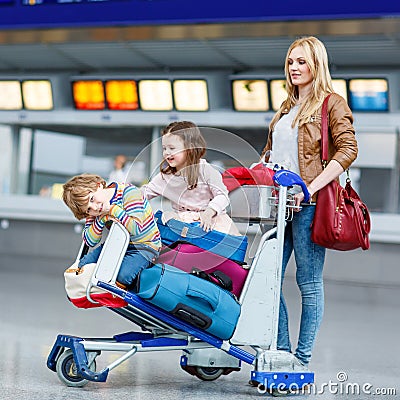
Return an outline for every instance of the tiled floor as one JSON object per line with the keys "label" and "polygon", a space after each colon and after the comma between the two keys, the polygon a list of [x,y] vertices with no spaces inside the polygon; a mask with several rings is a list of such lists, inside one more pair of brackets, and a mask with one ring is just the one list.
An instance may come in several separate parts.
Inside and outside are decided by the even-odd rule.
{"label": "tiled floor", "polygon": [[[223,377],[213,382],[204,382],[182,371],[179,365],[180,352],[140,353],[111,371],[106,383],[90,383],[83,388],[68,388],[59,381],[56,374],[46,367],[46,360],[51,347],[58,333],[86,336],[106,337],[134,328],[130,323],[106,309],[81,310],[73,307],[65,297],[62,274],[43,272],[40,276],[0,269],[0,300],[2,356],[0,360],[0,399],[26,400],[91,399],[113,399],[122,398],[138,400],[167,399],[241,399],[260,398],[261,394],[247,384],[250,376],[251,366],[243,365],[242,370]],[[400,342],[400,288],[387,288],[367,286],[358,286],[326,282],[326,304],[325,315],[310,367],[315,371],[316,383],[314,391],[319,392],[318,397],[329,399],[338,397],[356,399],[381,398],[386,400],[400,398],[400,368],[399,364]],[[297,331],[299,308],[297,290],[293,281],[289,280],[284,284],[290,310],[291,328],[294,339]],[[98,366],[109,364],[115,358],[115,354],[105,352],[98,359]],[[378,391],[388,393],[395,389],[397,394],[377,395]],[[302,394],[296,398],[306,398]],[[314,392],[307,397],[314,397]]]}

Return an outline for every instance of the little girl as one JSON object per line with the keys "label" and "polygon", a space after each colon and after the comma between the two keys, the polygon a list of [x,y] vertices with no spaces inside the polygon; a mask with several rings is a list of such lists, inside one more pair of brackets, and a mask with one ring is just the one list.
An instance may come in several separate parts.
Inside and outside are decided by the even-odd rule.
{"label": "little girl", "polygon": [[164,222],[172,218],[187,222],[199,221],[202,228],[206,231],[213,229],[233,235],[240,235],[239,231],[230,218],[226,213],[226,208],[229,204],[228,191],[222,180],[221,173],[201,157],[206,153],[206,142],[199,129],[194,123],[187,121],[180,121],[172,123],[162,130],[163,161],[160,166],[160,172],[147,184],[142,187],[143,194],[149,200],[157,196],[161,196],[171,201],[174,212],[164,213]]}

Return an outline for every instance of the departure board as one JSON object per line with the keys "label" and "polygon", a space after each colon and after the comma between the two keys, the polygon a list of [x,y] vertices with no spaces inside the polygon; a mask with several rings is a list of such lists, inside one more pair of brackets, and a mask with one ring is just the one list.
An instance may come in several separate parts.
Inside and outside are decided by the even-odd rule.
{"label": "departure board", "polygon": [[[34,6],[52,4],[69,4],[88,3],[96,3],[111,2],[109,1],[115,2],[116,0],[22,0],[22,4],[26,6]],[[117,0],[119,1],[130,1],[128,0]]]}
{"label": "departure board", "polygon": [[382,0],[375,2],[357,2],[346,0],[336,0],[332,2],[325,2],[318,0],[309,0],[306,4],[297,0],[273,1],[248,0],[244,2],[228,0],[203,0],[196,2],[188,0],[0,0],[0,29],[19,29],[116,26],[161,25],[172,24],[234,23],[247,22],[320,20],[329,19],[350,19],[392,17],[400,17],[400,1]]}

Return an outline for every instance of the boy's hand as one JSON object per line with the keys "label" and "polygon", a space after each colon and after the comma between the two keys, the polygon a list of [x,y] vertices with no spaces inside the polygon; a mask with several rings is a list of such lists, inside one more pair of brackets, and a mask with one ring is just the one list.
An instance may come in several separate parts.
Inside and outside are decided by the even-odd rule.
{"label": "boy's hand", "polygon": [[206,211],[200,212],[200,225],[204,231],[208,232],[213,229],[213,227],[215,223],[214,217],[217,215],[216,211],[209,207],[205,210]]}
{"label": "boy's hand", "polygon": [[103,220],[103,222],[111,221],[116,220],[110,213],[110,210],[111,206],[109,203],[108,206],[103,205],[103,207],[101,213],[98,217],[99,219]]}
{"label": "boy's hand", "polygon": [[115,222],[121,222],[118,219],[108,214],[102,217],[102,220],[105,222],[110,222],[108,221]]}
{"label": "boy's hand", "polygon": [[102,208],[101,212],[100,217],[104,217],[108,215],[109,215],[111,206],[109,202],[105,202],[102,204]]}

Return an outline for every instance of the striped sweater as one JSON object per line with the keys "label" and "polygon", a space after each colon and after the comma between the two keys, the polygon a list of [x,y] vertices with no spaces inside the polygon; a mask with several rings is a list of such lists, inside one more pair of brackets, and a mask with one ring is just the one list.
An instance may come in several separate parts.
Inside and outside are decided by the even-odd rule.
{"label": "striped sweater", "polygon": [[160,234],[155,221],[153,212],[149,203],[143,196],[140,190],[135,185],[127,184],[113,183],[115,186],[115,192],[110,202],[111,206],[109,215],[102,217],[90,217],[86,218],[85,225],[83,232],[83,238],[86,244],[91,247],[95,246],[101,240],[102,232],[107,221],[117,219],[127,229],[130,234],[130,243],[135,245],[144,244],[158,251],[161,246]]}

